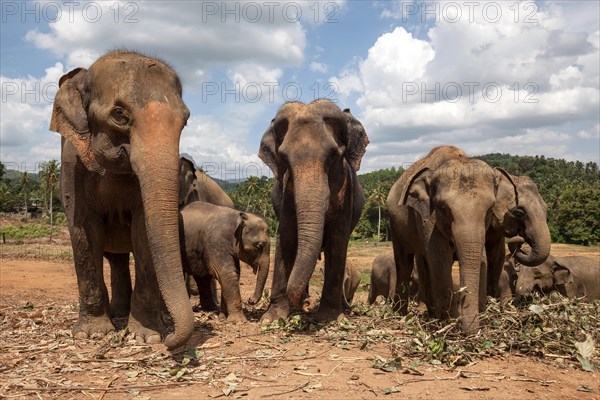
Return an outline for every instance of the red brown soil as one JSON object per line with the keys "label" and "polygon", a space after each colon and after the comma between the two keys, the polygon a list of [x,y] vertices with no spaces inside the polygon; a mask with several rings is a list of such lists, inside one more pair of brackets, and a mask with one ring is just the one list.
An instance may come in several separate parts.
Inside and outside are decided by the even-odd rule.
{"label": "red brown soil", "polygon": [[[179,381],[169,375],[169,369],[178,363],[159,345],[138,344],[128,336],[118,343],[118,336],[95,340],[72,340],[70,329],[77,316],[77,289],[75,273],[71,261],[48,261],[25,258],[5,258],[0,259],[0,398],[160,399],[234,397],[261,398],[285,398],[368,399],[385,397],[384,389],[394,388],[390,398],[417,399],[528,399],[537,398],[560,399],[600,399],[600,372],[583,372],[576,363],[563,358],[539,359],[517,355],[478,361],[469,366],[452,368],[424,363],[407,369],[415,361],[403,356],[401,368],[391,373],[372,367],[376,357],[391,358],[395,349],[389,343],[372,341],[365,344],[332,340],[328,328],[297,333],[261,330],[258,321],[264,307],[246,309],[250,322],[236,325],[220,321],[215,314],[196,312],[196,330],[189,344],[200,350],[199,359],[190,363]],[[348,260],[363,269],[369,269],[374,255],[390,246],[351,246]],[[588,253],[597,257],[597,249],[555,245],[552,254],[560,255]],[[253,291],[255,277],[248,268],[242,271],[242,298],[247,298]],[[356,294],[355,301],[366,301],[365,290]],[[311,293],[318,293],[321,288],[313,287]],[[580,391],[584,385],[592,392]],[[372,321],[376,330],[378,321]],[[24,307],[29,302],[34,306]]]}

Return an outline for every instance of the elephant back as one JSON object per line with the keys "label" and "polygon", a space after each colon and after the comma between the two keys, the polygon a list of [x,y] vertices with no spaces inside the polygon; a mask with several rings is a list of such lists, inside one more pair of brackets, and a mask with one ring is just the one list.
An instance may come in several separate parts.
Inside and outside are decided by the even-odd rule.
{"label": "elephant back", "polygon": [[433,148],[426,156],[411,165],[399,178],[392,188],[393,194],[390,192],[390,198],[393,196],[396,202],[396,205],[404,203],[411,185],[415,178],[422,172],[427,169],[432,170],[436,170],[443,164],[451,160],[468,161],[467,155],[460,149],[454,146],[439,146]]}

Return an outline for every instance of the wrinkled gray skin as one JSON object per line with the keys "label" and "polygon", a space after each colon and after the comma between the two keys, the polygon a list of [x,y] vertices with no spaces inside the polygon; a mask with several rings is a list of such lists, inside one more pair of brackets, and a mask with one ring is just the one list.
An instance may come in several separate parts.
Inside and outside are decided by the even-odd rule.
{"label": "wrinkled gray skin", "polygon": [[486,233],[486,251],[488,266],[488,275],[487,294],[496,297],[506,298],[506,273],[503,268],[506,256],[505,247],[505,238],[512,238],[522,237],[529,246],[524,248],[519,247],[513,255],[519,264],[526,266],[535,266],[543,263],[550,254],[551,240],[549,229],[547,223],[547,207],[539,192],[536,184],[527,176],[514,176],[497,167],[499,180],[496,204],[493,211],[492,223]]}
{"label": "wrinkled gray skin", "polygon": [[307,287],[322,248],[325,258],[323,291],[317,318],[324,321],[336,319],[342,314],[343,282],[348,242],[351,232],[358,221],[364,202],[364,195],[356,176],[363,155],[369,141],[364,129],[348,110],[342,111],[329,100],[317,100],[308,104],[297,102],[286,103],[281,107],[262,138],[258,155],[273,172],[275,178],[272,195],[274,209],[279,222],[274,274],[269,308],[260,321],[265,325],[280,318],[287,318],[290,312],[290,305],[307,312],[314,309],[316,302],[308,296]]}
{"label": "wrinkled gray skin", "polygon": [[[72,243],[79,291],[79,317],[73,328],[75,338],[89,338],[103,335],[114,329],[109,316],[123,310],[129,315],[128,328],[139,340],[152,343],[160,341],[167,328],[161,321],[161,296],[174,322],[174,332],[165,337],[165,343],[170,350],[186,343],[194,328],[193,314],[186,294],[178,245],[178,200],[179,142],[181,132],[189,116],[189,111],[183,101],[181,83],[175,72],[167,65],[159,60],[128,51],[113,51],[99,58],[89,69],[77,68],[60,78],[49,129],[62,134],[61,171],[61,190]],[[130,251],[135,255],[136,280],[130,303],[115,301],[109,305],[107,290],[103,277],[103,254],[117,271],[115,286],[124,293],[131,290],[128,263]]]}
{"label": "wrinkled gray skin", "polygon": [[532,267],[521,266],[514,257],[507,257],[506,268],[512,269],[517,275],[515,290],[516,296],[524,296],[534,291],[546,295],[555,290],[565,297],[572,298],[578,298],[585,297],[589,300],[600,299],[600,260],[592,258],[579,256],[555,257],[549,256],[545,262],[538,266]]}
{"label": "wrinkled gray skin", "polygon": [[[212,179],[203,172],[196,169],[192,161],[184,157],[180,157],[180,188],[179,201],[180,209],[189,204],[196,201],[201,201],[216,205],[234,209],[234,203],[224,190]],[[217,289],[215,278],[210,275],[198,276],[194,277],[190,275],[186,274],[186,285],[189,295],[196,294],[199,296],[199,308],[205,311],[213,311],[218,310]],[[193,309],[197,310],[197,306]]]}
{"label": "wrinkled gray skin", "polygon": [[185,157],[180,157],[180,176],[179,174],[180,183],[179,204],[181,208],[195,201],[201,201],[216,205],[234,209],[234,203],[224,190],[212,179],[202,171],[196,170],[194,164]]}
{"label": "wrinkled gray skin", "polygon": [[396,268],[393,251],[389,251],[378,255],[374,260],[372,265],[368,300],[369,304],[373,304],[380,295],[385,297],[387,302],[393,302],[395,296],[397,275],[396,277]]}
{"label": "wrinkled gray skin", "polygon": [[[233,202],[217,183],[201,171],[196,171],[193,162],[184,157],[180,157],[179,184],[179,209],[194,201],[203,201],[226,207],[233,208]],[[111,317],[126,317],[129,313],[132,291],[129,269],[129,253],[118,254],[104,253],[109,262],[111,269],[111,287],[112,291],[111,304]],[[186,287],[189,295],[194,294],[199,295],[201,309],[208,311],[218,310],[217,287],[215,279],[209,275],[204,276],[196,280],[191,276],[185,274]],[[201,289],[197,289],[199,284]]]}
{"label": "wrinkled gray skin", "polygon": [[268,274],[270,259],[270,244],[267,224],[263,219],[253,214],[240,212],[236,210],[203,202],[194,202],[181,209],[181,251],[184,268],[195,277],[212,275],[219,281],[221,288],[221,315],[231,321],[245,321],[239,287],[240,267],[240,260],[249,264],[257,275],[257,282],[254,294],[248,300],[248,304],[256,304],[261,298]]}
{"label": "wrinkled gray skin", "polygon": [[391,221],[393,246],[397,272],[396,292],[400,300],[396,307],[402,314],[407,312],[409,283],[415,260],[421,284],[420,291],[427,305],[429,314],[436,319],[449,316],[453,294],[451,274],[453,261],[458,259],[460,271],[460,287],[466,287],[459,300],[459,308],[461,328],[467,334],[476,333],[479,327],[479,311],[485,307],[487,272],[485,249],[485,235],[491,221],[498,179],[494,170],[482,161],[468,158],[461,150],[451,146],[441,146],[435,148],[424,158],[413,164],[398,180],[391,189],[387,199],[387,205]]}
{"label": "wrinkled gray skin", "polygon": [[345,307],[350,308],[356,291],[360,283],[361,279],[361,275],[359,270],[353,265],[347,264],[345,269],[344,276],[343,284],[344,304]]}

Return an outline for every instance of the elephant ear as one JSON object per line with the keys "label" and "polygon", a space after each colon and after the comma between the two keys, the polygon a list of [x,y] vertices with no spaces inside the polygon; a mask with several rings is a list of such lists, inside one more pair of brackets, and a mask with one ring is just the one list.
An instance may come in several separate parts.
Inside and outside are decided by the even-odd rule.
{"label": "elephant ear", "polygon": [[567,285],[573,283],[573,277],[569,268],[556,262],[552,265],[553,272],[553,276],[555,285]]}
{"label": "elephant ear", "polygon": [[87,115],[84,108],[81,94],[84,88],[84,82],[87,70],[83,68],[77,68],[62,76],[59,81],[59,89],[55,97],[49,130],[60,133],[66,139],[74,145],[82,162],[88,170],[93,172],[104,173],[104,169],[98,164],[93,154],[91,143],[91,133],[89,129]]}
{"label": "elephant ear", "polygon": [[242,239],[243,235],[243,231],[245,226],[248,219],[248,215],[247,214],[243,212],[239,212],[239,213],[236,220],[236,229],[235,231],[236,245],[243,245]]}
{"label": "elephant ear", "polygon": [[348,140],[346,152],[346,158],[355,171],[359,171],[362,158],[366,151],[366,148],[369,143],[369,138],[363,126],[351,113],[349,109],[344,109],[343,111],[346,117]]}
{"label": "elephant ear", "polygon": [[197,196],[193,197],[192,194],[195,193],[195,185],[197,184],[196,179],[194,162],[183,156],[180,157],[179,196],[179,206],[180,208],[194,201],[198,200]]}
{"label": "elephant ear", "polygon": [[431,199],[429,194],[432,171],[428,168],[422,168],[412,177],[402,198],[402,203],[417,210],[425,222],[430,217],[432,212]]}
{"label": "elephant ear", "polygon": [[270,168],[277,180],[281,179],[283,176],[283,169],[281,161],[277,151],[277,146],[274,128],[274,118],[270,124],[270,125],[263,135],[260,145],[258,155],[261,160]]}
{"label": "elephant ear", "polygon": [[505,216],[518,205],[518,193],[517,186],[514,181],[512,176],[502,168],[496,167],[495,170],[497,182],[496,189],[496,202],[493,210],[494,218],[498,223],[502,224]]}

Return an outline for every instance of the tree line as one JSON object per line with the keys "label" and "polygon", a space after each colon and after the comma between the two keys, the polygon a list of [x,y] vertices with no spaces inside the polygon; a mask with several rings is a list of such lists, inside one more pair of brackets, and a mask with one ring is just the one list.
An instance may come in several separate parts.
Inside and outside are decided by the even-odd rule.
{"label": "tree line", "polygon": [[[476,157],[486,162],[493,167],[500,167],[514,175],[527,175],[535,181],[548,208],[548,222],[553,242],[587,245],[600,245],[600,173],[597,162],[584,163],[577,161],[573,162],[541,156],[517,156],[495,153]],[[62,211],[58,186],[60,171],[58,162],[54,160],[40,164],[39,174],[6,170],[4,165],[0,162],[0,212],[21,212],[25,209],[31,209],[32,199],[52,216],[52,211]],[[392,185],[405,170],[393,167],[359,175],[358,178],[365,192],[365,205],[360,219],[353,233],[353,240],[379,241],[389,240],[390,226],[385,201]],[[261,215],[267,220],[272,236],[276,233],[278,224],[271,202],[271,190],[274,178],[252,176],[242,182],[236,183],[217,181],[232,198],[237,209]]]}

